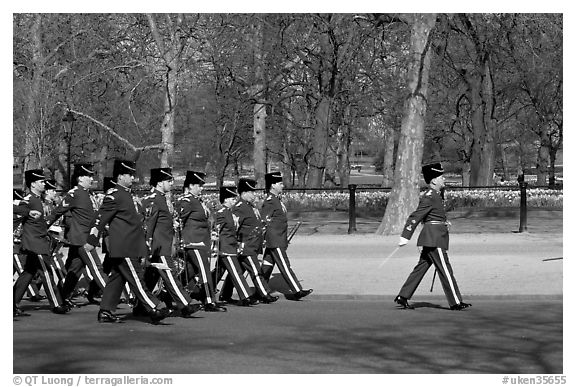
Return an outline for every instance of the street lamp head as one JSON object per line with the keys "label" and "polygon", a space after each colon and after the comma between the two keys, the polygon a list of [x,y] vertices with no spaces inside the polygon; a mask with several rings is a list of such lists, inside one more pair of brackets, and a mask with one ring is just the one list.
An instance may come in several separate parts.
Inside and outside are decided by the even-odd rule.
{"label": "street lamp head", "polygon": [[67,122],[72,122],[76,121],[76,120],[73,113],[69,110],[68,110],[64,117],[62,121]]}

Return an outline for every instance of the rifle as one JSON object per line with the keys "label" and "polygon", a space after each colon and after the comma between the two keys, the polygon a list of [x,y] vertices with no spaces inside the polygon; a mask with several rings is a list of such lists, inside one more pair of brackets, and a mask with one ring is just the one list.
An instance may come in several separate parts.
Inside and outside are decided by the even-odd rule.
{"label": "rifle", "polygon": [[299,221],[292,227],[288,234],[287,242],[289,244],[296,233],[300,227],[302,223],[303,222]]}

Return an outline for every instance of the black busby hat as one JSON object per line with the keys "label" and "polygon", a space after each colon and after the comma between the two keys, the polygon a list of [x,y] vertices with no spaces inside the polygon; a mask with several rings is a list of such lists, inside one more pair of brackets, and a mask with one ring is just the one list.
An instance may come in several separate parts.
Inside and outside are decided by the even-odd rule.
{"label": "black busby hat", "polygon": [[45,181],[45,186],[46,190],[51,189],[56,190],[57,188],[57,183],[55,179],[49,179]]}
{"label": "black busby hat", "polygon": [[206,173],[202,172],[192,171],[187,171],[186,176],[184,183],[184,187],[188,187],[191,184],[195,184],[204,185],[205,181]]}
{"label": "black busby hat", "polygon": [[243,193],[244,192],[255,191],[256,189],[257,181],[252,179],[241,178],[238,183],[238,187],[237,189],[239,194]]}
{"label": "black busby hat", "polygon": [[154,168],[150,170],[150,186],[155,187],[158,182],[167,181],[167,180],[171,180],[174,178],[172,174],[172,170],[173,169],[164,167],[165,168]]}
{"label": "black busby hat", "polygon": [[237,189],[235,186],[225,186],[227,187],[222,186],[221,188],[220,186],[219,197],[220,203],[224,203],[225,199],[233,197],[237,197],[238,194]]}
{"label": "black busby hat", "polygon": [[34,170],[29,170],[25,171],[25,177],[26,187],[30,187],[31,183],[41,180],[45,180],[46,178],[42,169],[32,169]]}
{"label": "black busby hat", "polygon": [[92,176],[96,173],[93,169],[93,165],[89,163],[78,163],[80,164],[75,164],[74,170],[74,174],[73,174],[76,178],[82,176]]}
{"label": "black busby hat", "polygon": [[25,195],[23,191],[24,190],[18,189],[13,189],[13,200],[23,200]]}
{"label": "black busby hat", "polygon": [[130,161],[126,160],[120,160],[118,159],[114,161],[113,174],[114,181],[119,175],[126,174],[135,175],[136,169],[135,162]]}
{"label": "black busby hat", "polygon": [[265,174],[265,181],[266,189],[269,189],[270,186],[274,184],[283,181],[281,172],[277,171],[279,172],[272,172]]}
{"label": "black busby hat", "polygon": [[104,193],[115,186],[116,185],[112,177],[104,177],[103,180],[103,191]]}
{"label": "black busby hat", "polygon": [[422,172],[424,179],[427,184],[429,184],[432,179],[434,178],[442,175],[444,171],[440,163],[435,163],[431,164],[425,165],[422,168]]}

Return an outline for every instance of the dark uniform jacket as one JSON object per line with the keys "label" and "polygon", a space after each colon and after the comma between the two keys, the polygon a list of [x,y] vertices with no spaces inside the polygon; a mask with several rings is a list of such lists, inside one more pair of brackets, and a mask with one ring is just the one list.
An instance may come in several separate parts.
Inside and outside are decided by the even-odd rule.
{"label": "dark uniform jacket", "polygon": [[105,197],[95,217],[87,242],[94,246],[98,245],[98,240],[107,225],[109,225],[108,235],[108,248],[110,257],[143,257],[147,255],[148,249],[146,245],[141,213],[139,213],[140,208],[132,196],[130,190],[118,184],[115,188],[110,191]]}
{"label": "dark uniform jacket", "polygon": [[72,246],[82,246],[86,243],[89,232],[91,223],[96,213],[96,209],[95,199],[90,191],[80,186],[77,186],[70,190],[59,205],[48,218],[48,223],[51,224],[63,215],[68,215],[65,221],[65,238]]}
{"label": "dark uniform jacket", "polygon": [[185,248],[192,248],[206,250],[210,249],[211,245],[210,231],[210,210],[204,203],[201,198],[191,194],[184,194],[178,201],[177,207],[180,220],[182,224],[182,239]]}
{"label": "dark uniform jacket", "polygon": [[13,254],[18,254],[20,251],[20,247],[22,231],[22,224],[24,216],[24,210],[25,208],[15,204],[13,206],[13,250]]}
{"label": "dark uniform jacket", "polygon": [[417,242],[417,246],[436,247],[448,250],[449,240],[449,235],[446,220],[446,213],[444,208],[443,199],[438,191],[430,188],[421,196],[419,204],[416,210],[409,216],[402,233],[403,238],[410,239],[416,228],[419,223],[423,222],[423,227]]}
{"label": "dark uniform jacket", "polygon": [[166,194],[155,189],[154,192],[147,196],[142,201],[142,205],[145,212],[146,240],[149,241],[151,248],[151,254],[154,256],[163,256],[168,257],[172,255],[172,247],[174,235],[173,216],[169,209]]}
{"label": "dark uniform jacket", "polygon": [[[38,254],[42,254],[46,255],[50,254],[50,242],[47,229],[47,223],[44,214],[44,208],[43,203],[40,197],[32,193],[31,193],[22,200],[15,212],[22,216],[22,225],[21,246],[22,250],[32,252]],[[28,215],[33,210],[40,211],[41,215],[38,219],[34,219]]]}
{"label": "dark uniform jacket", "polygon": [[239,244],[239,253],[243,255],[252,256],[262,253],[263,237],[263,224],[258,209],[256,208],[250,203],[240,198],[233,208],[233,213],[238,219],[237,239]]}
{"label": "dark uniform jacket", "polygon": [[238,219],[232,212],[231,208],[224,207],[216,212],[216,226],[219,230],[219,253],[225,255],[236,255],[238,252],[238,242],[236,238],[237,224]]}
{"label": "dark uniform jacket", "polygon": [[265,240],[265,246],[268,248],[281,248],[286,249],[288,245],[287,238],[287,231],[288,227],[287,212],[286,208],[283,204],[278,196],[270,193],[265,200],[262,207],[262,216],[266,225]]}

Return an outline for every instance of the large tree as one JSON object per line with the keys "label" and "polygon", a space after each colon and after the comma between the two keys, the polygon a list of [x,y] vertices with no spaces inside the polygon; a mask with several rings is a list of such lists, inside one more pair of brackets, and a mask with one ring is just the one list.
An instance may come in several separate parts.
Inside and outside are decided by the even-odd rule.
{"label": "large tree", "polygon": [[411,27],[410,44],[410,60],[407,76],[407,89],[409,93],[406,97],[394,177],[394,183],[382,221],[377,230],[376,234],[396,234],[400,232],[405,220],[410,212],[414,210],[419,198],[419,185],[424,138],[425,119],[427,107],[428,79],[430,66],[432,31],[436,23],[436,14],[414,14],[412,15],[404,15],[403,19],[407,21]]}

